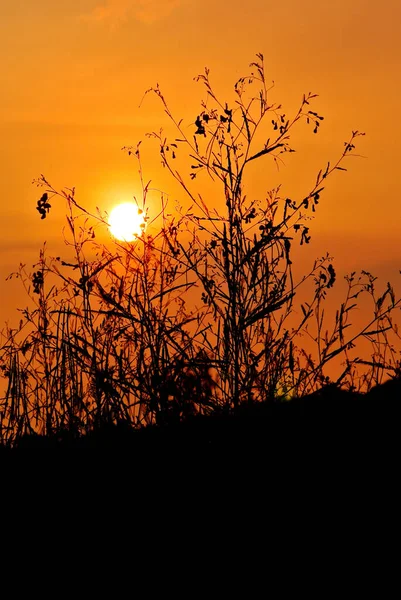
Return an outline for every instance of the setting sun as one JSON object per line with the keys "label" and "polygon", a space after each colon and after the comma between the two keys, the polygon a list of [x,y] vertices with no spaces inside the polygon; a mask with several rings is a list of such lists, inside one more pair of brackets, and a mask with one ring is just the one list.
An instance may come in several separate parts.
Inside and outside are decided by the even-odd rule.
{"label": "setting sun", "polygon": [[112,235],[120,241],[130,242],[140,236],[145,227],[145,223],[143,213],[135,203],[127,202],[116,206],[111,212],[109,218],[109,228]]}

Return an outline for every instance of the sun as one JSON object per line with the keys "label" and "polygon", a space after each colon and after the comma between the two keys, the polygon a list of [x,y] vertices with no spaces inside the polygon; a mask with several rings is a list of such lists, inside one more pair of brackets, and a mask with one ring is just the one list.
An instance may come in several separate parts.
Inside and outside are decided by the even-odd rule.
{"label": "sun", "polygon": [[130,202],[120,204],[113,208],[109,216],[109,221],[108,221],[110,233],[118,240],[126,242],[131,242],[141,235],[145,227],[145,222],[143,212],[137,205],[131,202]]}

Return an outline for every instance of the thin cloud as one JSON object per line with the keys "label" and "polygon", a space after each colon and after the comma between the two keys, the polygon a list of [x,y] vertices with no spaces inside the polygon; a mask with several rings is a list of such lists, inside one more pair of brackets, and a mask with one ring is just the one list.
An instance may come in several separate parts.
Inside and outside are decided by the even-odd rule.
{"label": "thin cloud", "polygon": [[80,17],[82,21],[92,22],[105,23],[115,28],[126,21],[132,18],[139,21],[150,24],[166,17],[176,8],[186,0],[104,0],[100,4],[95,7],[91,12]]}

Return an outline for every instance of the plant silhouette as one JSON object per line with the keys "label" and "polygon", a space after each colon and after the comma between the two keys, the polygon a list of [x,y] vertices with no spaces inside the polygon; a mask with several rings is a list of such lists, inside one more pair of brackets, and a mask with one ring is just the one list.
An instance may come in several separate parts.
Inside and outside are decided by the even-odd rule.
{"label": "plant silhouette", "polygon": [[[1,401],[1,443],[13,446],[33,433],[55,440],[74,439],[109,426],[139,429],[152,425],[163,426],[190,420],[195,416],[213,417],[223,413],[236,413],[248,405],[280,405],[295,397],[299,399],[330,384],[353,392],[379,382],[384,372],[398,374],[399,363],[389,335],[398,335],[391,315],[400,305],[389,283],[383,294],[376,294],[375,278],[367,271],[347,277],[348,292],[329,331],[324,322],[324,300],[337,279],[329,254],[314,262],[311,271],[296,282],[293,275],[294,247],[311,243],[310,217],[317,210],[329,178],[337,171],[343,171],[361,133],[354,130],[334,163],[323,164],[309,190],[296,198],[282,197],[280,186],[271,190],[264,200],[247,199],[245,178],[249,165],[270,160],[278,164],[292,151],[291,132],[303,122],[316,135],[324,118],[311,107],[317,95],[303,95],[298,112],[289,117],[280,105],[270,103],[262,53],[257,56],[248,75],[239,79],[234,86],[235,102],[220,101],[213,89],[208,68],[197,79],[208,94],[189,129],[173,116],[159,86],[146,92],[157,95],[175,130],[170,140],[161,131],[148,134],[156,142],[163,166],[179,184],[189,208],[172,212],[162,194],[159,214],[150,220],[147,199],[150,184],[144,181],[139,144],[125,149],[137,162],[143,195],[138,205],[148,225],[134,243],[99,243],[97,232],[107,226],[106,215],[90,213],[77,198],[75,188],[56,190],[43,175],[35,183],[46,189],[36,206],[42,220],[47,218],[55,201],[63,199],[67,206],[65,237],[68,257],[48,257],[45,245],[31,274],[23,264],[14,276],[20,278],[33,305],[23,310],[19,327],[3,331],[0,367],[8,387]],[[352,310],[363,293],[373,298],[373,316],[361,330],[347,337]],[[196,186],[202,177],[211,179],[221,199],[220,209],[204,200]],[[352,350],[361,338],[373,344],[373,352],[366,360],[353,356]],[[343,372],[333,383],[327,375],[327,366],[335,357],[343,359]],[[310,300],[296,305],[298,290],[309,281],[313,286]],[[315,342],[315,356],[301,346],[305,334]],[[359,378],[359,367],[366,367]]]}

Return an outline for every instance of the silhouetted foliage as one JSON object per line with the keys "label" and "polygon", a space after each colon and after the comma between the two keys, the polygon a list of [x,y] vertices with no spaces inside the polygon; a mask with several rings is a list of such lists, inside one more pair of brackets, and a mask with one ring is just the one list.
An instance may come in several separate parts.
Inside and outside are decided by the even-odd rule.
{"label": "silhouetted foliage", "polygon": [[[57,191],[43,175],[35,182],[46,189],[36,206],[42,220],[48,215],[54,199],[63,198],[67,206],[65,240],[70,256],[47,257],[45,246],[31,275],[22,264],[17,273],[34,305],[23,310],[19,328],[4,330],[0,366],[8,387],[1,403],[0,437],[4,444],[30,444],[30,434],[43,435],[59,444],[61,438],[77,443],[85,433],[94,440],[101,430],[112,438],[116,432],[156,425],[161,428],[205,418],[222,419],[247,407],[283,407],[262,410],[285,411],[288,403],[295,415],[302,405],[302,398],[332,384],[336,402],[353,398],[352,393],[364,386],[367,391],[386,372],[400,373],[397,352],[388,339],[389,334],[399,335],[390,315],[400,306],[389,283],[384,293],[377,296],[373,276],[367,272],[347,277],[348,290],[330,330],[325,327],[323,302],[337,279],[329,254],[315,261],[310,272],[297,281],[293,281],[294,244],[310,244],[310,216],[316,211],[328,179],[352,155],[359,132],[353,132],[336,162],[322,167],[308,192],[291,199],[281,195],[280,186],[270,190],[264,200],[249,199],[245,193],[244,175],[250,162],[272,160],[279,165],[285,154],[295,152],[290,143],[291,130],[303,121],[316,134],[324,117],[309,108],[317,95],[304,95],[296,115],[288,117],[280,105],[270,103],[262,54],[258,54],[249,74],[234,85],[236,100],[232,105],[219,100],[212,88],[208,69],[197,78],[208,94],[189,129],[174,118],[159,87],[149,90],[159,98],[176,131],[170,140],[160,131],[147,136],[157,142],[162,164],[179,184],[190,207],[171,212],[162,194],[160,213],[150,220],[147,199],[150,184],[144,182],[139,145],[125,149],[137,162],[143,192],[137,210],[143,212],[148,228],[132,243],[101,244],[97,240],[97,229],[107,226],[106,214],[92,214],[77,200],[74,188]],[[351,315],[361,294],[372,297],[375,311],[367,326],[347,337]],[[202,176],[211,178],[223,201],[206,203],[196,187]],[[373,354],[366,360],[351,355],[358,339],[366,339],[373,345]],[[327,375],[327,363],[341,356],[344,370],[334,383]],[[298,291],[307,282],[313,284],[310,301],[296,304]],[[317,348],[314,355],[304,350],[302,336],[310,338]],[[266,125],[265,142],[260,144],[259,130]],[[358,366],[370,367],[358,381]]]}

